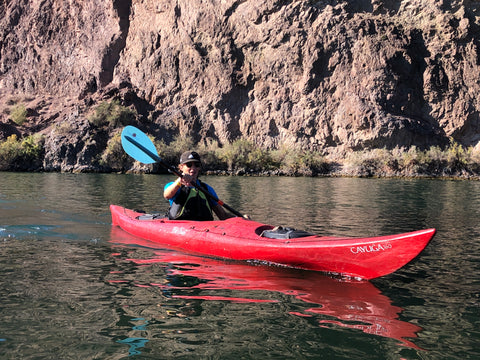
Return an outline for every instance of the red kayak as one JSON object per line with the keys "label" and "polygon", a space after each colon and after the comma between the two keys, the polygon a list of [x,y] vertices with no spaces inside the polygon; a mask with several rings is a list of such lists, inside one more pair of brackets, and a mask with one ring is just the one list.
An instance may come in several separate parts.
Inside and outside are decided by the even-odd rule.
{"label": "red kayak", "polygon": [[238,260],[256,260],[301,269],[318,271],[364,279],[371,279],[392,273],[407,264],[424,249],[435,234],[435,229],[427,229],[401,234],[364,238],[324,237],[288,228],[280,228],[237,217],[221,221],[199,221],[169,220],[157,215],[144,214],[111,204],[112,224],[135,236],[163,245],[169,248],[181,249],[187,252],[219,258]]}

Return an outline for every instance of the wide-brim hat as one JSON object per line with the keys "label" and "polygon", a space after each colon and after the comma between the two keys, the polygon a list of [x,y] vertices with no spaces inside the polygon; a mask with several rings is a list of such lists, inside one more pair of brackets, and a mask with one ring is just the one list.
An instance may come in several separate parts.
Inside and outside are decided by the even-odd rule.
{"label": "wide-brim hat", "polygon": [[200,156],[197,152],[193,151],[187,151],[183,153],[182,154],[180,158],[180,164],[184,164],[190,162],[196,162],[201,163]]}

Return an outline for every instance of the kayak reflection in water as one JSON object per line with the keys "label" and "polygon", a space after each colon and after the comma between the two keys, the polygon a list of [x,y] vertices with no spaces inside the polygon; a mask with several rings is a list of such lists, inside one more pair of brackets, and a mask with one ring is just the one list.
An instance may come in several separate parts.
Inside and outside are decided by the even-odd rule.
{"label": "kayak reflection in water", "polygon": [[[237,304],[268,303],[281,302],[284,313],[315,320],[307,323],[342,334],[339,329],[347,328],[365,333],[397,340],[400,345],[421,350],[413,341],[423,329],[416,324],[403,320],[401,315],[404,309],[393,304],[393,301],[371,282],[350,280],[343,278],[335,278],[316,272],[264,265],[260,263],[248,264],[191,255],[174,250],[169,250],[156,243],[130,235],[116,227],[112,227],[111,241],[119,246],[138,247],[152,250],[152,254],[142,253],[142,257],[133,259],[128,251],[128,261],[142,266],[135,269],[140,273],[132,275],[137,287],[159,287],[166,298],[189,300],[190,307],[186,306],[181,308],[188,313],[188,317],[204,315],[200,310],[206,301],[229,301]],[[136,277],[146,271],[145,267],[153,264],[162,265],[165,269],[167,283],[154,278]],[[286,294],[288,297],[267,296],[263,291]],[[121,284],[128,282],[123,278],[112,278],[110,283]],[[288,299],[290,297],[301,300],[303,304]],[[121,253],[115,253],[116,259],[121,259]],[[124,276],[121,271],[111,276]],[[135,312],[132,317],[139,317]],[[153,270],[147,274],[154,274]]]}
{"label": "kayak reflection in water", "polygon": [[[164,197],[169,200],[170,206],[168,214],[169,219],[182,220],[194,220],[203,221],[214,220],[213,211],[221,221],[231,217],[235,217],[235,215],[226,212],[222,205],[206,195],[205,192],[210,193],[214,198],[219,199],[214,189],[206,183],[201,182],[198,178],[202,165],[200,157],[198,153],[194,151],[186,151],[180,156],[179,169],[183,175],[178,177],[176,181],[167,183],[164,188]],[[249,218],[246,214],[244,217]]]}

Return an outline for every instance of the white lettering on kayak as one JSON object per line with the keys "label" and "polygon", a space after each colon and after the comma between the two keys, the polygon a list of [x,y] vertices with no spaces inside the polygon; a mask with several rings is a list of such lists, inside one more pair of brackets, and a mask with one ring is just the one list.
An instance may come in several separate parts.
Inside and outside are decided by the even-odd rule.
{"label": "white lettering on kayak", "polygon": [[175,227],[172,229],[172,233],[181,235],[185,235],[186,233],[186,231],[184,227]]}
{"label": "white lettering on kayak", "polygon": [[367,253],[390,250],[393,246],[389,243],[385,243],[387,244],[376,244],[360,246],[352,247],[350,249],[353,254]]}

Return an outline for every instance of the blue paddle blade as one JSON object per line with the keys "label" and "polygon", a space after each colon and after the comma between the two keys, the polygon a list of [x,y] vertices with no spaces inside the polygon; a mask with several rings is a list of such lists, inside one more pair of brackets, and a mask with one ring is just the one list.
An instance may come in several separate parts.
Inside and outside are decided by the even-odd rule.
{"label": "blue paddle blade", "polygon": [[148,136],[140,130],[133,126],[126,126],[123,130],[121,136],[121,140],[122,146],[125,152],[130,156],[141,163],[148,164],[154,163],[160,160],[155,146]]}

